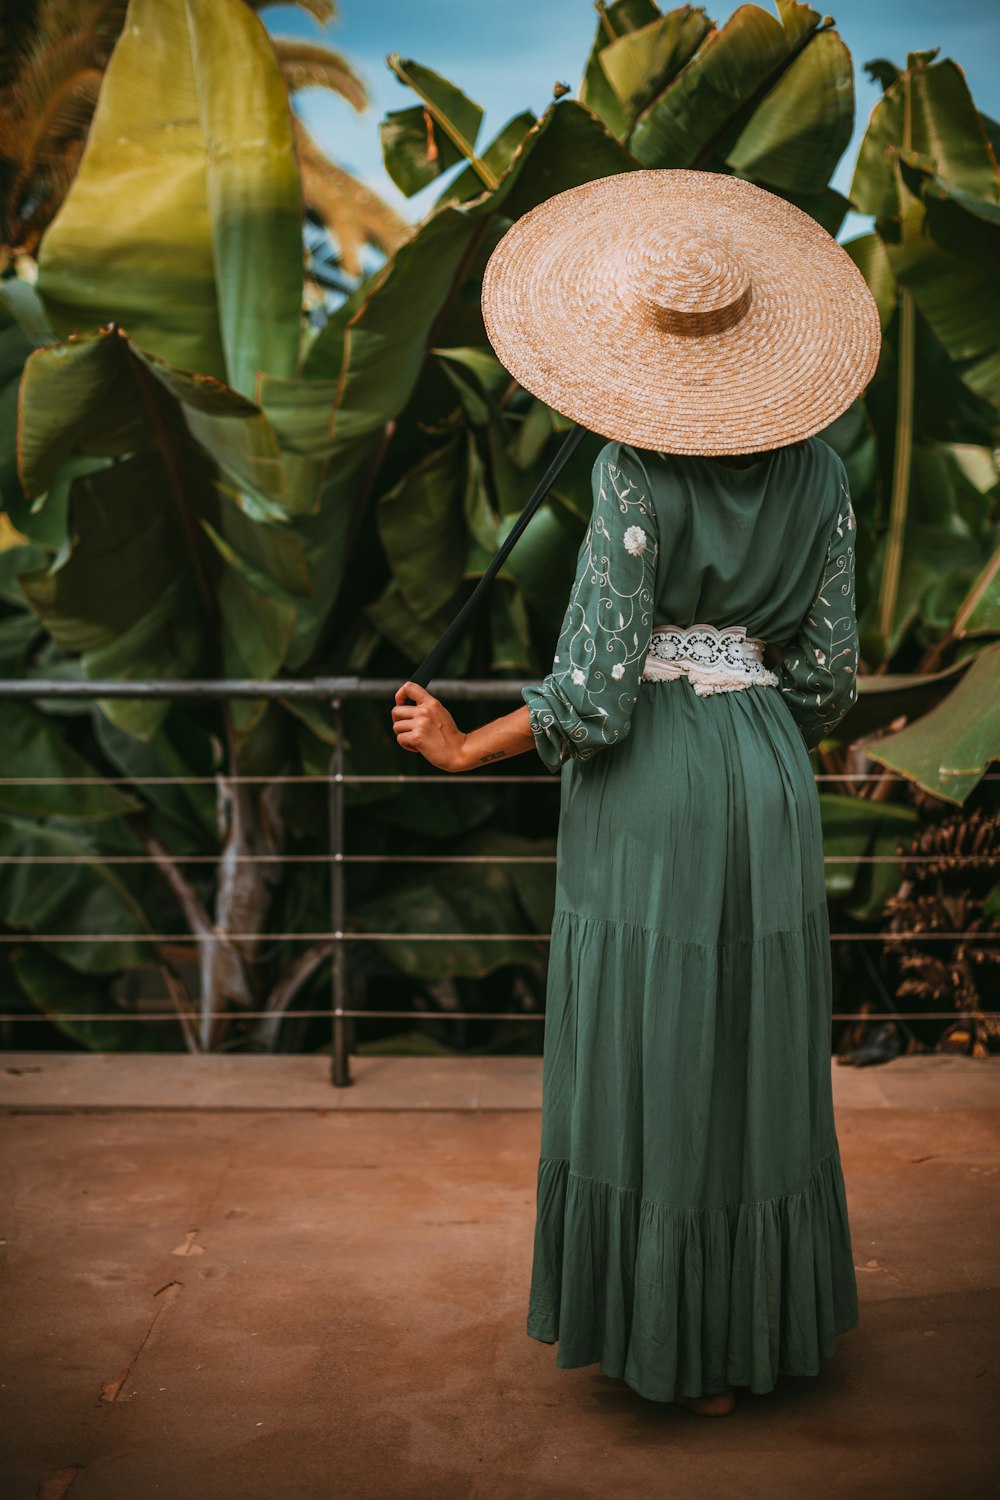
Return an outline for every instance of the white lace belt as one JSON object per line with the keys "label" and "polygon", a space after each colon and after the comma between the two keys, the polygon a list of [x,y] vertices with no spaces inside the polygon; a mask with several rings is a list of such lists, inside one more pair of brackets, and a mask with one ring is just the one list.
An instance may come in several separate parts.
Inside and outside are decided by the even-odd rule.
{"label": "white lace belt", "polygon": [[765,640],[748,636],[744,625],[719,629],[711,625],[697,624],[685,628],[666,624],[654,627],[642,675],[642,681],[670,680],[686,674],[698,696],[741,689],[755,685],[778,685],[778,677],[763,665]]}

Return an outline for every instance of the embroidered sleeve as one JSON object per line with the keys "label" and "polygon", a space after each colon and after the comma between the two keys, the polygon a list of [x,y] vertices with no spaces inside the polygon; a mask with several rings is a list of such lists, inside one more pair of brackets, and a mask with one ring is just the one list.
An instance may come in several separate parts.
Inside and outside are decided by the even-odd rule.
{"label": "embroidered sleeve", "polygon": [[550,771],[557,772],[568,758],[584,760],[627,736],[652,629],[658,540],[655,507],[624,466],[619,444],[608,444],[598,457],[593,470],[593,512],[579,551],[576,575],[558,639],[552,669],[541,684],[522,689],[539,754]]}
{"label": "embroidered sleeve", "polygon": [[815,598],[793,641],[786,647],[779,670],[779,687],[811,750],[838,725],[857,698],[858,641],[855,600],[855,550],[856,526],[846,478],[842,478],[835,522],[829,539],[821,582]]}

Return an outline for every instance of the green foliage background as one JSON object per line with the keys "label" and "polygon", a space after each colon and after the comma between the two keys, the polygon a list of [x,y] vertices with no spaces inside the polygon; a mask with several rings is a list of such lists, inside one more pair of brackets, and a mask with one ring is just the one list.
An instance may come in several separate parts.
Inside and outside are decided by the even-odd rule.
{"label": "green foliage background", "polygon": [[[879,371],[863,398],[824,434],[847,464],[859,526],[859,597],[865,670],[858,705],[816,756],[817,770],[846,777],[822,796],[838,921],[877,927],[899,868],[860,862],[914,831],[926,809],[994,801],[983,773],[1000,754],[1000,527],[997,443],[1000,402],[1000,184],[997,125],[976,110],[959,66],[930,52],[869,65],[885,87],[859,153],[849,201],[828,185],[854,128],[853,60],[832,23],[806,4],[743,5],[721,26],[696,7],[623,0],[602,8],[579,91],[479,142],[483,110],[430,68],[393,55],[389,62],[415,99],[381,125],[387,171],[407,194],[455,168],[433,209],[379,271],[363,280],[317,333],[303,315],[302,209],[287,88],[257,16],[240,0],[131,0],[74,182],[40,245],[36,286],[8,272],[0,287],[0,492],[7,521],[0,561],[0,675],[32,678],[308,677],[351,672],[401,681],[459,607],[551,458],[565,421],[514,385],[490,352],[478,306],[483,265],[510,223],[556,191],[637,166],[732,172],[794,202],[835,234],[852,202],[876,227],[847,246],[878,299],[885,339]],[[0,894],[8,935],[0,960],[5,1008],[57,1013],[60,1032],[82,1046],[317,1046],[318,1032],[282,1019],[326,992],[329,944],[277,937],[328,928],[328,866],[296,862],[326,849],[324,788],[275,778],[325,773],[338,735],[333,709],[290,699],[209,707],[130,700],[5,705],[0,726],[5,777],[88,777],[88,786],[0,785]],[[348,817],[350,910],[354,931],[519,934],[509,940],[351,944],[357,995],[436,1009],[540,1005],[557,807],[550,788],[521,786],[522,760],[501,784],[352,784]],[[584,443],[510,559],[483,618],[449,662],[449,676],[533,677],[547,671],[589,505],[595,438]],[[351,701],[344,715],[346,771],[388,777],[415,769],[391,737],[387,705]],[[134,1019],[151,982],[177,1011],[178,1027],[141,1028]],[[381,865],[382,856],[430,854],[469,862]],[[887,795],[883,767],[902,772],[919,792]],[[80,1019],[96,1009],[122,1012],[113,1026]]]}

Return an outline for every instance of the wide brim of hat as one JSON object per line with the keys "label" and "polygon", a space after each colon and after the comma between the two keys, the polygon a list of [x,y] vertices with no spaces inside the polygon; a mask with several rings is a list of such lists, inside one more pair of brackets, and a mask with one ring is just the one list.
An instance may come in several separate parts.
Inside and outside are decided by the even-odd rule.
{"label": "wide brim of hat", "polygon": [[[649,450],[689,454],[721,455],[760,451],[806,439],[829,426],[862,392],[875,373],[882,341],[875,299],[849,254],[809,214],[762,188],[725,174],[688,170],[637,170],[606,177],[557,194],[516,221],[494,249],[483,278],[482,307],[486,331],[498,358],[519,384],[563,415],[603,436]],[[668,331],[654,322],[636,301],[626,269],[626,254],[635,237],[657,224],[721,237],[749,268],[752,287],[751,305],[739,321],[723,331],[695,335]]]}

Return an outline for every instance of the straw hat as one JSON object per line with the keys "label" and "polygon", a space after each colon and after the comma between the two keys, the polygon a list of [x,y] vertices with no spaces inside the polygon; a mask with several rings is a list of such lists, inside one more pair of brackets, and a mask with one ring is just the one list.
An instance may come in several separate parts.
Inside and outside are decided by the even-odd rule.
{"label": "straw hat", "polygon": [[729,175],[691,170],[637,170],[606,177],[557,194],[514,223],[495,248],[484,273],[482,302],[486,332],[501,362],[523,387],[569,418],[601,435],[654,451],[716,455],[761,451],[803,439],[827,427],[860,394],[875,372],[882,338],[878,310],[863,277],[844,249],[808,214],[764,189]]}

